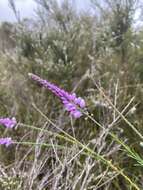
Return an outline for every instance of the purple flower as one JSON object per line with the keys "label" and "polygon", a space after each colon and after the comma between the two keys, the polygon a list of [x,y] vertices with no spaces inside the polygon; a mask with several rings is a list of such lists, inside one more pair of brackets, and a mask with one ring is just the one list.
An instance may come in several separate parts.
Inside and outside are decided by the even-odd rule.
{"label": "purple flower", "polygon": [[35,81],[36,81],[43,86],[51,91],[58,97],[59,97],[63,104],[66,110],[70,112],[70,114],[76,118],[78,118],[82,116],[82,112],[79,110],[85,108],[85,103],[84,99],[83,99],[80,97],[76,97],[76,94],[74,93],[71,94],[67,92],[62,89],[51,83],[46,80],[42,79],[38,76],[34,74],[30,73],[28,75]]}
{"label": "purple flower", "polygon": [[8,118],[0,118],[0,125],[2,125],[6,127],[7,128],[13,128],[17,123],[15,118],[13,117],[12,119]]}
{"label": "purple flower", "polygon": [[0,138],[0,143],[1,145],[5,145],[7,147],[13,143],[12,139],[10,138],[12,137],[8,137],[4,138]]}

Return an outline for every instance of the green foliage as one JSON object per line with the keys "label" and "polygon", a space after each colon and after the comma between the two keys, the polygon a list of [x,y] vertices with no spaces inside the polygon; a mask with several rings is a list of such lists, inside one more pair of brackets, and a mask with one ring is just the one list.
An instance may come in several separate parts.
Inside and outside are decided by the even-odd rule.
{"label": "green foliage", "polygon": [[[127,1],[120,0],[116,1],[111,1],[104,0],[104,7],[101,2],[93,1],[93,13],[98,9],[98,14],[91,14],[90,12],[81,12],[76,10],[70,1],[64,1],[59,5],[57,1],[43,0],[36,0],[38,7],[36,21],[28,20],[24,20],[12,25],[15,32],[9,30],[11,25],[7,24],[1,25],[0,31],[9,31],[4,34],[12,37],[12,49],[6,46],[1,50],[0,59],[0,115],[15,116],[19,122],[25,123],[10,133],[19,144],[21,140],[25,141],[36,142],[37,144],[34,149],[21,146],[7,154],[2,149],[3,157],[0,159],[2,164],[13,163],[18,167],[13,166],[16,173],[20,172],[22,183],[20,188],[27,189],[39,187],[39,190],[46,189],[91,189],[130,189],[137,184],[141,190],[143,186],[142,179],[143,171],[142,148],[140,144],[141,139],[137,135],[131,127],[132,125],[138,130],[140,134],[143,134],[142,124],[143,124],[142,112],[143,108],[142,94],[143,68],[142,64],[143,56],[143,45],[142,41],[143,31],[135,31],[133,25],[133,17],[136,5],[136,1],[131,0]],[[89,113],[93,115],[94,119],[99,122],[101,126],[92,120],[90,116],[81,118],[78,120],[71,119],[63,109],[59,101],[48,91],[43,89],[30,81],[27,74],[30,72],[34,73],[52,82],[69,91],[74,91],[85,99]],[[9,183],[16,184],[19,182],[19,178],[15,178],[9,177],[5,187],[0,188],[16,188],[16,186],[10,186]],[[72,146],[68,140],[56,137],[59,135],[63,135],[63,131],[76,138],[72,142]],[[43,142],[51,145],[53,149],[42,149],[37,145]],[[55,128],[41,113],[45,115],[62,130],[62,132]],[[58,144],[65,147],[64,151],[56,149]],[[117,135],[117,139],[110,135],[110,131]],[[9,133],[1,129],[0,131],[1,135]],[[108,97],[114,106],[107,101],[106,96]],[[34,127],[38,127],[39,131],[34,131]],[[104,97],[101,90],[102,88],[106,95]],[[133,96],[135,101],[129,102]],[[45,127],[50,133],[44,132]],[[9,174],[8,176],[12,176],[11,172],[5,172]],[[119,113],[121,113],[127,118],[125,119]],[[6,42],[10,44],[9,38]],[[37,111],[33,105],[36,105]],[[118,113],[115,108],[119,109]],[[31,130],[26,128],[27,125]],[[119,171],[115,169],[119,167]]]}

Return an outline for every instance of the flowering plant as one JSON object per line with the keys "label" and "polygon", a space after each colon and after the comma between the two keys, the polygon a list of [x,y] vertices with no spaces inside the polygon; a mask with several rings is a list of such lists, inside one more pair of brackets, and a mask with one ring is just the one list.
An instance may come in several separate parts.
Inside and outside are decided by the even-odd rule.
{"label": "flowering plant", "polygon": [[85,103],[84,99],[80,98],[82,97],[77,97],[75,93],[73,93],[71,94],[51,83],[46,80],[45,80],[34,74],[30,73],[29,72],[29,77],[40,84],[44,87],[48,89],[53,93],[60,99],[64,106],[67,111],[75,118],[80,118],[82,115],[81,109],[85,108]]}

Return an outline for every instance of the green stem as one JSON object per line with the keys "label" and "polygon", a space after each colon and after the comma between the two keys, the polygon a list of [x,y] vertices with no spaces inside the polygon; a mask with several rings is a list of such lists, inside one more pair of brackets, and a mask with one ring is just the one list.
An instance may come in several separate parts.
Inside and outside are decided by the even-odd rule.
{"label": "green stem", "polygon": [[[76,139],[61,129],[59,130],[64,133],[67,137],[64,136],[60,134],[49,132],[49,131],[45,129],[41,129],[34,126],[27,125],[20,123],[20,125],[30,128],[35,130],[42,131],[52,134],[57,137],[60,138],[61,138],[73,144],[75,144],[87,151],[88,155],[89,155],[95,159],[98,160],[98,159],[102,161],[105,164],[109,166],[115,171],[124,177],[136,190],[140,190],[138,186],[131,181],[129,177],[124,174],[123,171],[122,171],[112,164],[111,161],[109,161],[102,156],[96,153],[91,149],[89,148],[85,145],[81,143]],[[57,127],[52,121],[47,118],[48,121],[57,128]]]}
{"label": "green stem", "polygon": [[134,126],[134,125],[129,122],[126,118],[116,107],[115,105],[114,107],[114,105],[109,98],[105,95],[104,91],[100,88],[99,88],[97,84],[95,84],[98,89],[103,96],[104,96],[107,101],[118,114],[132,129],[143,141],[143,136]]}
{"label": "green stem", "polygon": [[55,145],[43,143],[27,142],[16,142],[15,140],[14,144],[27,145],[36,145],[34,146],[38,145],[46,147],[51,147],[52,149],[53,146],[59,149],[64,149],[67,147],[60,145]]}

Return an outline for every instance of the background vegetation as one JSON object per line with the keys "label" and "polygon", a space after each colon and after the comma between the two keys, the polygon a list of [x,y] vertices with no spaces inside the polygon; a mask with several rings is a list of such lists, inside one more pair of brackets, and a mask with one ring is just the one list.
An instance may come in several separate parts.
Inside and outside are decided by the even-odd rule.
{"label": "background vegetation", "polygon": [[[0,30],[0,116],[15,116],[18,122],[24,123],[16,126],[14,130],[6,130],[1,127],[0,132],[1,136],[11,136],[18,142],[22,141],[27,142],[46,143],[52,146],[48,148],[41,146],[14,145],[8,148],[0,147],[0,189],[5,190],[58,190],[62,189],[69,190],[126,190],[143,189],[143,126],[143,27],[136,27],[135,15],[138,10],[142,11],[142,0],[102,0],[91,0],[92,7],[90,11],[83,11],[77,10],[72,1],[63,1],[59,4],[57,1],[45,0],[36,0],[38,6],[37,11],[37,17],[33,20],[26,19],[21,20],[17,12],[13,1],[9,1],[12,8],[17,18],[17,23],[1,23]],[[75,92],[85,99],[88,111],[96,121],[86,116],[76,120],[70,117],[64,110],[58,99],[48,91],[40,87],[28,78],[28,72],[34,73],[50,81],[70,92]],[[80,147],[76,144],[57,138],[51,134],[44,131],[44,129],[60,135],[61,133],[60,129],[72,136],[84,145],[86,145],[96,153],[104,157],[108,162],[104,163],[101,157],[94,158],[85,147]],[[36,131],[31,128],[31,125],[43,130]],[[58,149],[56,145],[62,145],[65,149]],[[120,170],[110,167],[110,162]],[[117,139],[110,135],[112,133],[116,134]],[[53,127],[53,124],[48,121],[52,121],[58,128]],[[139,136],[134,129],[134,128],[138,130]],[[101,128],[96,122],[100,122]],[[123,176],[122,171],[128,178]],[[128,179],[132,181],[131,184]]]}

